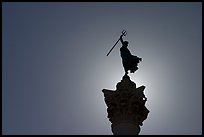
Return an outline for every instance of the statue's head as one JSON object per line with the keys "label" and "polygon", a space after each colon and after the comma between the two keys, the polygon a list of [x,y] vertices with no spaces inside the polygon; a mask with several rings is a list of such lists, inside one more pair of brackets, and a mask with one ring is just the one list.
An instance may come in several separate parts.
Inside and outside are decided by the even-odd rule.
{"label": "statue's head", "polygon": [[124,46],[126,46],[127,47],[129,42],[127,41],[125,41],[123,42]]}

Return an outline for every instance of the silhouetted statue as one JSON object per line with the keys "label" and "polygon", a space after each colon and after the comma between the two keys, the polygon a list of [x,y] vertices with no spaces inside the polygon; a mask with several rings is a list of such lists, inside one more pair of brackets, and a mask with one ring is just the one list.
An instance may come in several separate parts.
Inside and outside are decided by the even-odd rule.
{"label": "silhouetted statue", "polygon": [[137,66],[140,61],[142,61],[142,58],[140,58],[136,56],[132,55],[127,47],[128,45],[128,41],[123,41],[123,33],[120,37],[120,40],[122,44],[122,47],[120,49],[120,54],[122,58],[122,63],[125,71],[125,75],[129,74],[128,73],[128,71],[129,69],[131,73],[134,73],[138,68]]}
{"label": "silhouetted statue", "polygon": [[128,71],[129,69],[131,73],[134,73],[138,68],[137,66],[140,61],[142,61],[142,58],[140,58],[136,56],[132,55],[127,47],[128,45],[128,41],[123,41],[123,38],[121,37],[126,36],[127,32],[124,30],[123,29],[122,34],[119,39],[118,39],[114,45],[108,53],[107,55],[107,57],[119,41],[121,41],[122,45],[121,49],[120,47],[120,52],[122,59],[122,63],[125,71],[125,75],[129,74],[128,73]]}

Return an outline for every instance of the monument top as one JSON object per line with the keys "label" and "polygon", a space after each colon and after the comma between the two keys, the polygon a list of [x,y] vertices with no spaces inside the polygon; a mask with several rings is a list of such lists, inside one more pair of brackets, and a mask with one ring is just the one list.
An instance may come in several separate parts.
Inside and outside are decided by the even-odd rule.
{"label": "monument top", "polygon": [[119,41],[121,42],[122,46],[120,49],[120,55],[122,59],[122,63],[125,71],[125,76],[126,74],[127,76],[129,69],[131,73],[134,73],[137,69],[138,71],[138,67],[137,67],[139,62],[142,61],[142,58],[138,57],[139,56],[132,55],[128,48],[129,41],[128,43],[128,41],[124,41],[123,39],[124,38],[122,37],[127,35],[127,33],[124,29],[122,32],[122,33],[119,38],[111,49],[108,53],[107,55],[107,57]]}

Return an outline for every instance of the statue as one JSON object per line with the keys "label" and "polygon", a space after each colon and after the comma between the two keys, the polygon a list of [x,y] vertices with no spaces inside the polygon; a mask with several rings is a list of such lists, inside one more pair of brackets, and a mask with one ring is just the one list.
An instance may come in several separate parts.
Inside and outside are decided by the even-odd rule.
{"label": "statue", "polygon": [[125,71],[125,75],[129,74],[128,73],[128,71],[129,69],[131,73],[133,73],[139,68],[137,67],[139,62],[142,61],[142,58],[140,58],[136,56],[132,55],[127,47],[128,47],[128,41],[123,41],[123,35],[121,35],[120,38],[121,44],[122,42],[122,47],[120,49],[120,54],[122,59],[122,63]]}
{"label": "statue", "polygon": [[126,30],[125,32],[123,29],[122,34],[118,40],[111,49],[108,53],[107,56],[108,56],[113,49],[120,40],[122,44],[122,47],[120,49],[120,54],[122,59],[122,63],[125,71],[125,76],[126,74],[127,76],[129,69],[131,73],[133,73],[139,68],[137,67],[139,62],[142,61],[142,58],[140,58],[136,56],[132,55],[127,47],[128,47],[128,41],[123,41],[123,38],[121,37],[126,36],[127,32],[126,34]]}

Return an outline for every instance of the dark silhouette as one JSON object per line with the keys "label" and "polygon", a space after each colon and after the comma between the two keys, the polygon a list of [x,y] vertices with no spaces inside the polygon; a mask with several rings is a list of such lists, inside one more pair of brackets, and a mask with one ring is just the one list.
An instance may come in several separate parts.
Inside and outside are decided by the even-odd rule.
{"label": "dark silhouette", "polygon": [[120,54],[122,59],[122,63],[125,71],[125,75],[129,74],[128,73],[128,71],[129,69],[131,73],[133,73],[139,68],[137,67],[139,62],[142,61],[142,58],[140,58],[136,56],[132,55],[127,47],[128,45],[128,41],[123,41],[123,33],[120,37],[120,40],[122,44],[122,47],[120,49]]}

